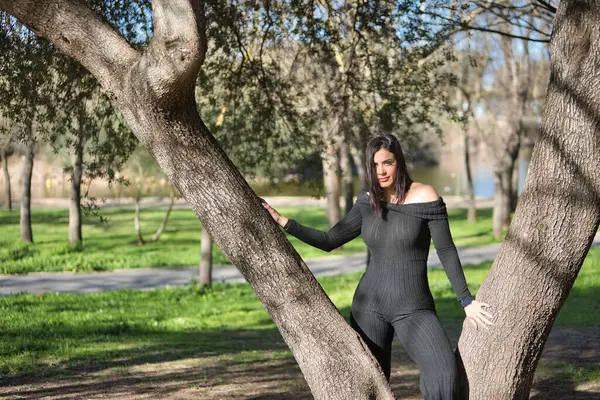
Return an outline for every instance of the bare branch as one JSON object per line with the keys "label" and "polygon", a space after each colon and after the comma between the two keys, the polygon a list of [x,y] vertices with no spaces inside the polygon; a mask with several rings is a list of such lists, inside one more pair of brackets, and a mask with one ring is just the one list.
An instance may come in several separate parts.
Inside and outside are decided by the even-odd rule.
{"label": "bare branch", "polygon": [[556,14],[557,10],[555,7],[545,1],[541,0],[537,0],[535,1],[545,9],[550,12],[554,14]]}
{"label": "bare branch", "polygon": [[96,77],[104,88],[115,94],[121,91],[124,77],[121,71],[130,67],[141,57],[115,29],[105,22],[83,2],[75,0],[0,0],[0,8],[13,15],[39,35],[46,38],[55,44],[59,50],[73,58],[80,63]]}
{"label": "bare branch", "polygon": [[549,43],[551,39],[544,39],[530,38],[505,32],[498,30],[485,28],[476,26],[462,25],[463,30],[472,30],[485,32],[494,33],[507,37],[517,39],[532,41],[532,42]]}

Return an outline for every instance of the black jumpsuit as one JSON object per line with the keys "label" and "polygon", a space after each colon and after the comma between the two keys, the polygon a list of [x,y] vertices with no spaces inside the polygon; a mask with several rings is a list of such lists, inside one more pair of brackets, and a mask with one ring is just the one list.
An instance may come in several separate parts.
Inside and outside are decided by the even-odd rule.
{"label": "black jumpsuit", "polygon": [[442,198],[429,202],[398,205],[390,203],[383,203],[383,219],[370,208],[368,192],[363,192],[359,196],[352,210],[329,231],[325,232],[303,226],[291,219],[283,228],[289,233],[310,245],[326,251],[330,251],[357,237],[360,233],[371,252],[370,264],[361,278],[353,298],[351,312],[351,324],[361,335],[379,362],[388,380],[390,375],[391,343],[395,332],[405,350],[418,366],[420,373],[420,387],[425,399],[451,399],[456,397],[458,388],[456,364],[452,346],[436,315],[433,298],[429,288],[426,263],[432,238],[439,257],[459,300],[470,296],[460,261],[450,233],[446,208]]}

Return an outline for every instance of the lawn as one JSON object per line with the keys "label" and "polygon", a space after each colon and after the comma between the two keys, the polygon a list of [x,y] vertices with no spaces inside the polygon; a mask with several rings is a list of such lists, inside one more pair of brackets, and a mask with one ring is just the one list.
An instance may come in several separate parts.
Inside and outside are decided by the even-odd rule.
{"label": "lawn", "polygon": [[[14,295],[0,298],[0,376],[0,386],[15,377],[28,376],[38,378],[85,372],[94,372],[117,367],[122,368],[187,359],[211,358],[239,363],[287,359],[291,356],[267,313],[247,284],[218,284],[206,290],[193,287],[140,291],[127,290],[81,295],[70,294]],[[594,248],[590,252],[572,291],[556,321],[555,326],[583,332],[597,332],[600,325],[600,249]],[[458,336],[464,316],[443,270],[429,271],[430,284],[440,318],[453,340]],[[321,284],[343,315],[348,319],[352,295],[361,274],[320,278]],[[595,366],[572,364],[560,370],[574,380],[600,380],[600,370],[597,353]],[[490,263],[464,267],[472,291],[476,292],[488,271]],[[549,365],[544,373],[565,363],[561,361]]]}
{"label": "lawn", "polygon": [[[141,246],[137,244],[133,221],[134,215],[132,208],[106,208],[101,210],[101,215],[109,221],[103,225],[96,217],[84,216],[83,235],[83,246],[72,246],[68,244],[68,210],[34,209],[32,213],[32,226],[35,244],[24,244],[20,240],[19,212],[0,211],[0,224],[2,231],[0,238],[0,273],[7,274],[43,271],[97,271],[132,268],[191,266],[199,264],[200,222],[190,209],[176,209],[172,212],[167,228],[158,241]],[[466,221],[466,210],[449,210],[452,230],[457,246],[475,246],[494,242],[491,231],[491,209],[480,209],[477,223],[471,224]],[[279,212],[308,226],[320,229],[328,228],[325,209],[313,207],[301,208],[281,208]],[[313,248],[290,236],[291,242],[303,258],[350,254],[365,251],[365,246],[360,237],[330,253]],[[164,215],[165,209],[142,209],[141,224],[144,236],[149,239],[161,222]],[[213,263],[226,264],[230,262],[215,245],[213,251]]]}

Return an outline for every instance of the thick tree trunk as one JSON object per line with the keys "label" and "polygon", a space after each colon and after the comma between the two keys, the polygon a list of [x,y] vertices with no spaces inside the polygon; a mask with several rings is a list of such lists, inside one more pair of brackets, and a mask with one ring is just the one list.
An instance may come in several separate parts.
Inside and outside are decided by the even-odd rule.
{"label": "thick tree trunk", "polygon": [[201,258],[198,279],[198,286],[203,287],[210,286],[212,283],[212,246],[213,240],[208,230],[203,227],[202,229],[200,254]]}
{"label": "thick tree trunk", "polygon": [[600,3],[589,1],[562,0],[558,6],[551,43],[551,75],[541,131],[537,140],[525,184],[506,239],[477,295],[478,299],[491,305],[494,316],[494,326],[487,331],[476,332],[466,323],[458,345],[466,371],[470,399],[528,399],[535,369],[553,323],[571,288],[597,231],[600,220],[600,131],[597,126],[600,113],[600,99],[597,93],[600,83],[600,24]]}
{"label": "thick tree trunk", "polygon": [[344,215],[348,214],[353,206],[354,202],[353,189],[353,178],[351,164],[351,160],[348,143],[343,142],[340,146],[340,163],[342,174],[343,191],[344,199]]}
{"label": "thick tree trunk", "polygon": [[376,361],[358,335],[344,320],[278,226],[265,211],[261,202],[200,119],[194,97],[196,78],[206,50],[205,23],[202,1],[169,0],[153,0],[154,31],[151,44],[142,52],[135,49],[82,2],[69,0],[0,0],[0,6],[49,39],[62,51],[74,57],[92,72],[118,105],[132,130],[151,154],[212,235],[215,241],[249,283],[273,319],[298,363],[315,399],[393,399],[393,394]]}
{"label": "thick tree trunk", "polygon": [[35,151],[35,145],[32,141],[25,146],[24,163],[21,179],[22,183],[20,211],[20,216],[21,238],[23,241],[33,243],[33,238],[31,222],[31,184]]}
{"label": "thick tree trunk", "polygon": [[74,153],[72,157],[72,165],[69,212],[69,244],[77,244],[82,242],[82,224],[81,201],[81,187],[83,168],[83,150],[84,146],[81,132],[75,139]]}
{"label": "thick tree trunk", "polygon": [[2,159],[3,168],[5,183],[5,206],[8,211],[12,211],[12,194],[10,176],[8,165],[8,153],[4,152]]}
{"label": "thick tree trunk", "polygon": [[476,214],[476,204],[475,197],[474,186],[471,168],[470,157],[469,139],[468,130],[464,128],[464,153],[465,167],[467,179],[467,187],[469,199],[469,204],[467,218],[468,222],[476,222],[477,219]]}

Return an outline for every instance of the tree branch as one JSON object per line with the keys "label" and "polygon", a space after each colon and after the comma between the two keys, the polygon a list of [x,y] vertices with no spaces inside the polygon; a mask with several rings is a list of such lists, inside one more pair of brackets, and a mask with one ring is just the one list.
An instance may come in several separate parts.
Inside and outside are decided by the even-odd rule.
{"label": "tree branch", "polygon": [[78,61],[96,77],[104,88],[112,93],[117,94],[122,90],[124,77],[123,70],[131,67],[140,57],[139,53],[112,27],[104,21],[83,2],[75,0],[0,0],[0,8],[13,15],[39,35],[53,42],[59,50]]}
{"label": "tree branch", "polygon": [[536,0],[536,1],[539,5],[543,6],[543,8],[552,13],[556,14],[557,10],[555,7],[545,1],[541,0]]}
{"label": "tree branch", "polygon": [[512,34],[498,30],[485,28],[480,27],[476,26],[465,25],[461,24],[461,27],[465,30],[472,30],[485,32],[494,33],[507,37],[529,41],[536,42],[545,43],[549,43],[551,39],[542,39],[530,38],[522,36]]}
{"label": "tree branch", "polygon": [[173,95],[180,95],[183,88],[192,89],[199,70],[204,60],[206,52],[205,22],[203,0],[152,0],[154,35],[147,52],[145,53],[140,66],[145,74],[153,94],[164,101],[170,101]]}

